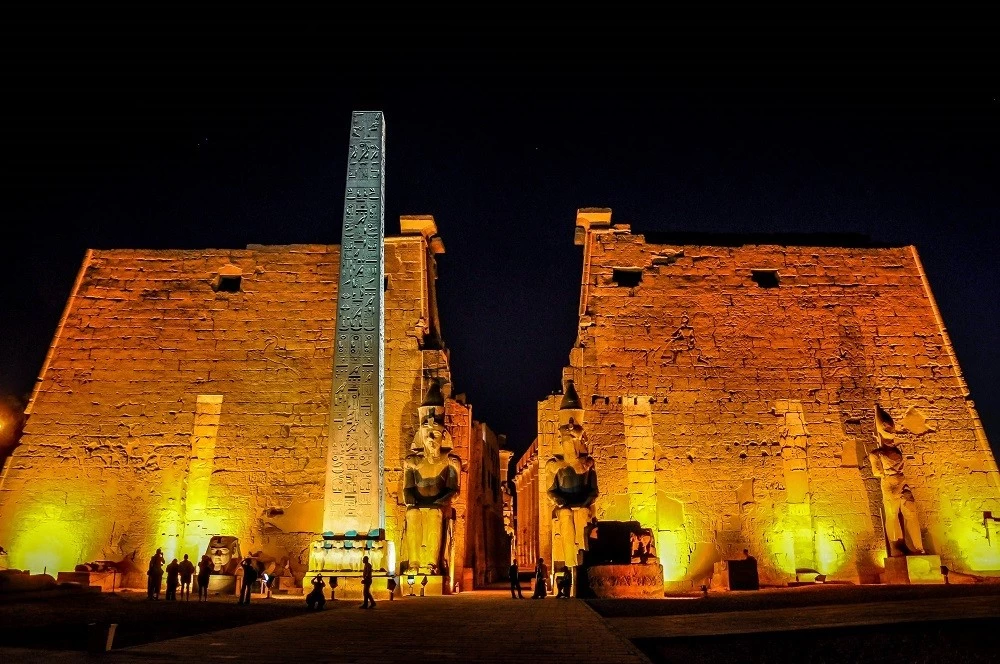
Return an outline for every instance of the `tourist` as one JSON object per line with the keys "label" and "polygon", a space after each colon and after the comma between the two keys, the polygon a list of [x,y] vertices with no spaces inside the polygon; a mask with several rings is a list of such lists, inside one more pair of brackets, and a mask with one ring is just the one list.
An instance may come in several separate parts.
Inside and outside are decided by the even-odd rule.
{"label": "tourist", "polygon": [[313,590],[306,596],[307,609],[311,610],[316,609],[323,609],[326,600],[323,594],[323,589],[326,584],[324,583],[321,575],[317,574],[312,581]]}
{"label": "tourist", "polygon": [[271,587],[274,577],[273,575],[266,572],[261,574],[260,583],[261,584],[260,591],[266,598],[271,598]]}
{"label": "tourist", "polygon": [[179,584],[179,562],[175,557],[166,567],[167,578],[166,585],[166,600],[171,601],[176,600],[176,591]]}
{"label": "tourist", "polygon": [[387,581],[387,587],[389,591],[390,597],[390,601],[394,601],[394,592],[397,586],[396,581],[394,577],[390,575]]}
{"label": "tourist", "polygon": [[519,580],[519,571],[516,558],[513,559],[509,569],[510,590],[513,599],[523,599],[522,591]]}
{"label": "tourist", "polygon": [[562,575],[557,581],[557,598],[570,598],[570,594],[572,587],[572,573],[569,566],[564,566]]}
{"label": "tourist", "polygon": [[209,555],[205,554],[202,557],[198,565],[199,570],[197,579],[198,585],[199,601],[208,601],[208,589],[210,577],[214,569],[214,564]]}
{"label": "tourist", "polygon": [[195,570],[194,564],[189,559],[188,554],[185,554],[179,566],[182,599],[189,602],[192,580]]}
{"label": "tourist", "polygon": [[164,557],[159,547],[150,561],[147,573],[147,594],[149,600],[155,600],[159,598],[160,587],[162,582],[163,572]]}
{"label": "tourist", "polygon": [[376,604],[371,592],[371,587],[373,580],[372,575],[373,569],[368,556],[364,556],[362,560],[363,564],[362,582],[363,590],[363,603],[360,608],[370,608],[374,609]]}
{"label": "tourist", "polygon": [[535,569],[535,586],[532,598],[535,599],[544,599],[546,596],[546,582],[548,574],[546,566],[543,557],[538,557]]}
{"label": "tourist", "polygon": [[243,576],[240,592],[240,598],[238,603],[242,605],[249,605],[251,598],[254,584],[257,580],[258,576],[258,572],[255,561],[248,555],[241,564]]}

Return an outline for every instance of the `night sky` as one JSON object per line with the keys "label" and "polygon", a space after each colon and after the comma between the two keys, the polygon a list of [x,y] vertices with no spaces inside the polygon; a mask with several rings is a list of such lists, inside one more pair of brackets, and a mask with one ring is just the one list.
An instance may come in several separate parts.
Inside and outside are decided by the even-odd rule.
{"label": "night sky", "polygon": [[971,41],[962,51],[949,52],[917,30],[902,50],[877,39],[838,46],[827,31],[799,32],[794,44],[772,42],[787,26],[757,27],[753,39],[732,43],[710,24],[685,25],[635,39],[623,22],[602,26],[604,39],[579,30],[547,32],[537,23],[515,39],[500,22],[461,34],[426,18],[383,46],[318,20],[273,25],[266,17],[239,24],[175,19],[109,22],[92,18],[17,24],[18,39],[5,45],[0,135],[3,236],[0,240],[0,392],[28,396],[87,248],[242,248],[248,244],[339,243],[350,111],[382,109],[387,129],[386,233],[397,233],[400,214],[434,214],[448,252],[439,258],[439,294],[444,338],[451,351],[455,392],[466,392],[475,416],[509,436],[508,445],[520,453],[534,438],[536,401],[557,390],[575,334],[582,256],[573,242],[575,211],[581,207],[611,207],[614,221],[647,231],[864,233],[874,241],[917,245],[970,388],[995,450],[1000,436],[997,270],[1000,164],[1000,92],[988,53]]}

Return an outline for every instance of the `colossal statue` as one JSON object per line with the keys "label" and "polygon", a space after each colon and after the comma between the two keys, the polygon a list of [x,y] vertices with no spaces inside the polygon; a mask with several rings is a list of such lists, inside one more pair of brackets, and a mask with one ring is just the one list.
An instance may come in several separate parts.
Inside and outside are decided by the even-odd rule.
{"label": "colossal statue", "polygon": [[451,436],[444,426],[444,399],[439,381],[434,379],[419,409],[419,424],[411,448],[411,454],[406,457],[404,464],[404,499],[407,506],[402,545],[404,560],[402,572],[414,574],[442,573],[450,563],[448,559],[451,541],[452,508],[449,503],[459,490],[461,462],[459,457],[449,453],[453,446]]}
{"label": "colossal statue", "polygon": [[214,574],[234,575],[242,557],[238,538],[234,536],[222,536],[216,535],[211,537],[206,552],[214,564]]}
{"label": "colossal statue", "polygon": [[896,556],[911,554],[924,554],[924,549],[913,495],[906,483],[903,471],[903,454],[895,444],[895,425],[890,415],[876,403],[875,421],[876,429],[875,438],[877,445],[868,455],[873,474],[880,479],[884,510],[883,514],[886,534],[889,544],[889,556]]}
{"label": "colossal statue", "polygon": [[598,487],[593,458],[589,455],[584,437],[583,421],[584,411],[571,379],[567,383],[559,412],[559,432],[562,454],[555,455],[546,463],[546,471],[551,480],[547,493],[553,504],[552,529],[555,536],[553,558],[571,566],[578,565],[579,552],[587,549],[586,529],[594,515],[594,502],[598,495]]}

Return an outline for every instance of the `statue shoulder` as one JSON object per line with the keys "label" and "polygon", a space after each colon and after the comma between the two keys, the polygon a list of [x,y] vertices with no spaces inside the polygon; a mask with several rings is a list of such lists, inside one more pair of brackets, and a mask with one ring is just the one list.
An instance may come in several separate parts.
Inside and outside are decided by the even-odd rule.
{"label": "statue shoulder", "polygon": [[562,455],[555,455],[549,459],[546,463],[546,470],[551,472],[556,471],[567,465],[565,460]]}
{"label": "statue shoulder", "polygon": [[414,453],[411,453],[406,456],[404,460],[404,469],[413,469],[417,467],[422,460],[422,455]]}

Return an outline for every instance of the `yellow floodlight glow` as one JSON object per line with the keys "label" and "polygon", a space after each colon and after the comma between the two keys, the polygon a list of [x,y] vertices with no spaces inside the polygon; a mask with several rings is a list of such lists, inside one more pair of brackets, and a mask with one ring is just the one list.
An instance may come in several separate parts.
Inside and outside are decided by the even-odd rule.
{"label": "yellow floodlight glow", "polygon": [[820,530],[815,536],[816,548],[817,571],[825,575],[833,575],[844,567],[848,563],[847,543],[840,537],[827,530]]}
{"label": "yellow floodlight glow", "polygon": [[687,577],[689,569],[689,557],[687,553],[687,544],[683,536],[674,531],[658,531],[657,536],[657,554],[663,569],[663,578],[665,583],[682,581]]}
{"label": "yellow floodlight glow", "polygon": [[994,523],[988,522],[982,512],[972,514],[966,513],[952,522],[952,534],[959,547],[963,560],[970,570],[980,572],[994,572],[1000,570],[1000,523]]}
{"label": "yellow floodlight glow", "polygon": [[58,571],[71,571],[81,562],[82,544],[79,535],[82,524],[64,514],[64,506],[56,504],[39,504],[22,516],[20,520],[21,528],[15,532],[9,549],[10,564],[13,568],[29,570],[33,573],[41,573],[45,570],[54,577]]}

